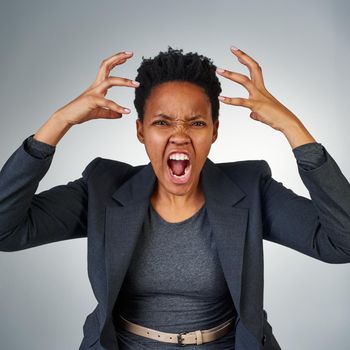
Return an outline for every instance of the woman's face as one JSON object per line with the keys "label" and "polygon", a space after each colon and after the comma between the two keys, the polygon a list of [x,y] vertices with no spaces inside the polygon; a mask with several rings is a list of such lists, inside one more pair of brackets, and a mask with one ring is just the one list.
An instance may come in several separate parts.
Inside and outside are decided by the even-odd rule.
{"label": "woman's face", "polygon": [[182,195],[196,192],[201,170],[209,153],[212,143],[216,140],[219,121],[213,123],[211,113],[211,104],[207,95],[201,87],[195,84],[183,81],[171,81],[157,85],[151,92],[145,103],[143,123],[137,119],[137,136],[140,142],[144,144],[147,153],[158,180],[158,185],[167,192],[176,195]]}

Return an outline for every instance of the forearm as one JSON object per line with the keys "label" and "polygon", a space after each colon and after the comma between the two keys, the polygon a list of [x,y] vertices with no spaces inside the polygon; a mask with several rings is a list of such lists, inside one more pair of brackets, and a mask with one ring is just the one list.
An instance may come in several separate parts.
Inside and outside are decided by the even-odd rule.
{"label": "forearm", "polygon": [[[291,248],[322,261],[330,263],[350,263],[350,185],[333,158],[324,147],[325,155],[325,160],[322,165],[306,170],[298,163],[298,171],[305,186],[310,194],[311,200],[298,195],[271,177],[271,170],[266,166],[265,173],[265,183],[263,192],[264,214],[264,238]],[[319,147],[317,143],[312,146],[306,146],[301,149],[296,150],[297,160],[301,157],[304,163],[307,159],[306,155],[300,152],[315,152]]]}
{"label": "forearm", "polygon": [[0,171],[0,248],[3,237],[11,229],[18,225],[23,219],[26,214],[33,196],[41,180],[47,172],[52,162],[53,155],[41,159],[34,157],[26,151],[26,139],[8,159]]}
{"label": "forearm", "polygon": [[[62,185],[55,186],[39,193],[35,194],[40,182],[47,172],[53,159],[54,153],[54,148],[46,147],[32,149],[28,143],[31,137],[27,137],[0,169],[0,251],[15,251],[62,240],[82,237],[86,236],[87,201],[88,197],[87,182],[90,173],[99,161],[99,156],[90,162],[82,173],[82,177]],[[32,154],[34,150],[38,151],[37,156]]]}
{"label": "forearm", "polygon": [[72,126],[59,117],[59,114],[54,113],[38,130],[33,137],[36,140],[49,144],[55,147],[60,140],[67,132]]}
{"label": "forearm", "polygon": [[297,162],[298,166],[307,171],[313,170],[324,164],[325,161],[327,160],[326,153],[324,146],[320,143],[316,142],[306,143],[294,148],[292,151],[294,155]]}
{"label": "forearm", "polygon": [[290,124],[281,129],[281,131],[286,137],[288,141],[292,148],[293,149],[304,144],[313,142],[317,142],[304,126],[301,121],[299,121],[292,124]]}

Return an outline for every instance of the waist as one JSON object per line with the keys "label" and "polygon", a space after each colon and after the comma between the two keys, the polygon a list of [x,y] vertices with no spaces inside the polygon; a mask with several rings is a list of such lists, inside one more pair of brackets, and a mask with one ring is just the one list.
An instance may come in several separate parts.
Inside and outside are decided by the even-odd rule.
{"label": "waist", "polygon": [[183,346],[189,344],[199,345],[206,343],[216,343],[228,333],[233,334],[231,331],[233,331],[236,323],[236,317],[233,316],[221,323],[209,328],[196,329],[195,327],[182,327],[180,331],[172,330],[168,326],[167,330],[171,330],[171,332],[162,331],[156,328],[146,327],[143,325],[132,322],[119,314],[117,318],[116,327],[119,329],[125,330],[137,336],[142,336],[145,340],[147,337],[149,341],[156,341],[168,343],[172,343]]}
{"label": "waist", "polygon": [[158,330],[167,332],[169,329],[175,332],[182,331],[183,328],[188,328],[195,327],[199,329],[209,328],[221,323],[230,318],[237,315],[235,307],[229,294],[221,300],[182,295],[165,295],[161,294],[148,296],[146,295],[136,295],[124,294],[119,296],[113,312],[115,321],[119,318],[119,314],[128,320],[135,323],[157,328]]}

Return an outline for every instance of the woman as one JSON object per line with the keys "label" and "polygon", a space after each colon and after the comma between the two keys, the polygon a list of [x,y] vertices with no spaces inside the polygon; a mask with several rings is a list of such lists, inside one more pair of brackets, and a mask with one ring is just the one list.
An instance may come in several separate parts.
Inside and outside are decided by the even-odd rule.
{"label": "woman", "polygon": [[[350,263],[350,185],[325,147],[316,142],[297,117],[265,89],[260,65],[244,52],[233,47],[232,54],[249,69],[250,77],[226,70],[218,70],[206,57],[169,48],[152,59],[145,59],[138,70],[137,82],[128,79],[110,76],[111,69],[132,57],[132,52],[121,52],[103,61],[93,84],[77,98],[54,113],[34,135],[30,135],[6,162],[0,173],[0,248],[4,251],[14,251],[61,240],[88,236],[88,274],[98,305],[88,316],[83,327],[84,337],[79,349],[174,349],[184,345],[189,349],[280,349],[263,308],[263,261],[262,238],[285,245],[317,259],[331,263]],[[37,185],[49,168],[57,143],[72,126],[97,118],[120,118],[129,111],[104,97],[111,86],[125,86],[135,88],[135,105],[138,115],[136,126],[138,140],[144,145],[151,163],[138,166],[98,157],[88,164],[79,179],[34,195]],[[267,124],[285,135],[297,160],[299,174],[310,193],[312,200],[297,195],[272,178],[268,162],[261,160],[215,164],[207,156],[218,135],[219,98],[226,104],[250,108],[250,118]],[[216,73],[245,87],[249,93],[249,99],[220,97],[221,88]]]}

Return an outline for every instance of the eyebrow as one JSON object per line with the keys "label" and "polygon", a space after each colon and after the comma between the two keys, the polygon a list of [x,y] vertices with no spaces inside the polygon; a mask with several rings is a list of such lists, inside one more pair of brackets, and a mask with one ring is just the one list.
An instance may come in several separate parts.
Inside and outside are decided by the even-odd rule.
{"label": "eyebrow", "polygon": [[[159,117],[161,117],[169,120],[174,119],[176,118],[174,116],[170,116],[163,113],[158,113],[158,114],[154,116],[154,118]],[[196,115],[195,115],[186,119],[189,121],[191,121],[202,117],[202,115],[198,114]]]}

